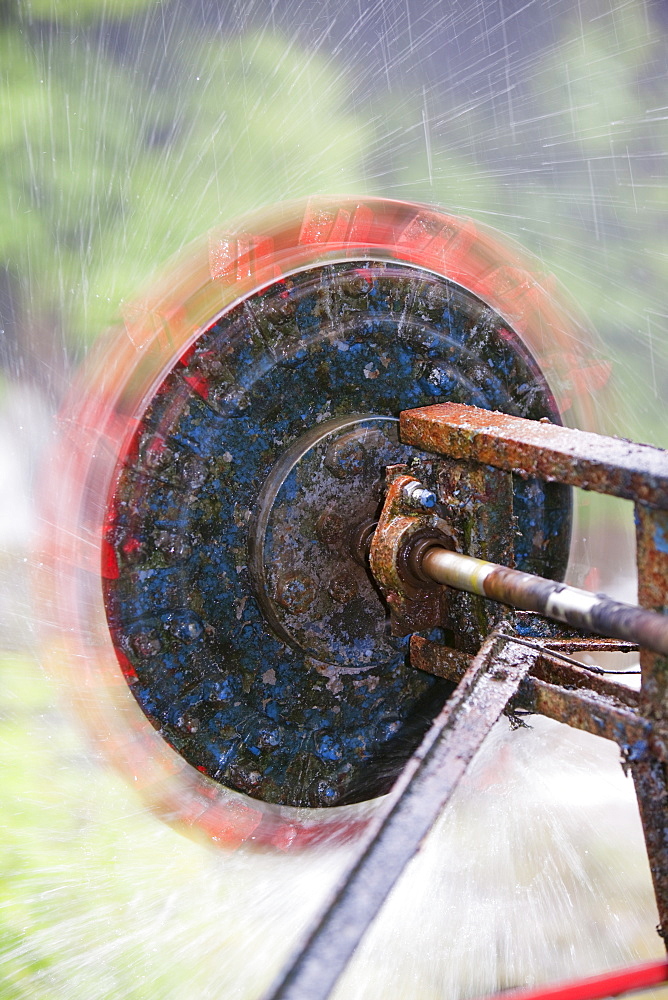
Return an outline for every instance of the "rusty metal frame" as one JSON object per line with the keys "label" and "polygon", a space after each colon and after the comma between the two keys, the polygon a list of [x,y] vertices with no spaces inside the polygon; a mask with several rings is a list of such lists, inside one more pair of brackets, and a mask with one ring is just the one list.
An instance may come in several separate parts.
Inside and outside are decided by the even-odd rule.
{"label": "rusty metal frame", "polygon": [[[641,689],[638,693],[578,665],[567,653],[595,649],[628,651],[637,647],[628,642],[558,630],[527,641],[516,631],[522,615],[475,597],[478,621],[492,630],[476,653],[472,631],[454,650],[414,635],[410,646],[411,665],[455,682],[457,687],[388,796],[384,808],[330,902],[297,955],[267,996],[267,1000],[325,1000],[390,890],[449,799],[475,753],[502,712],[534,711],[617,742],[634,779],[660,919],[658,931],[668,944],[668,786],[666,769],[668,738],[668,657],[640,648]],[[498,470],[561,483],[632,500],[635,505],[639,599],[641,606],[665,614],[668,606],[668,454],[658,449],[457,404],[441,404],[401,414],[402,441],[461,465],[470,482],[479,484],[489,477],[498,484]],[[417,538],[431,528],[443,532],[445,527],[432,516],[413,512],[414,526],[406,525],[412,514],[401,502],[401,468],[391,475],[385,509],[371,549],[371,566],[388,598],[396,631],[406,630],[424,614],[430,624],[435,614],[447,614],[428,586],[423,609],[413,581],[399,580],[398,565],[404,556],[397,537],[402,530]],[[535,992],[531,996],[599,998],[611,980],[608,975],[590,987],[587,982]],[[623,973],[636,990],[649,984],[646,968]],[[649,977],[654,984],[668,978],[668,963],[655,963]]]}
{"label": "rusty metal frame", "polygon": [[[451,403],[403,412],[401,416],[401,439],[425,451],[443,454],[455,459],[553,481],[631,500],[635,511],[639,603],[645,608],[665,614],[668,604],[668,455],[658,448]],[[523,695],[531,709],[618,741],[634,778],[659,914],[659,931],[665,942],[668,934],[668,787],[666,769],[668,738],[668,657],[640,648],[641,688],[637,703],[629,706],[628,690],[608,681],[605,694],[590,681],[585,689],[579,680],[577,697],[563,685],[573,683],[561,667],[561,679],[552,672],[525,685]]]}

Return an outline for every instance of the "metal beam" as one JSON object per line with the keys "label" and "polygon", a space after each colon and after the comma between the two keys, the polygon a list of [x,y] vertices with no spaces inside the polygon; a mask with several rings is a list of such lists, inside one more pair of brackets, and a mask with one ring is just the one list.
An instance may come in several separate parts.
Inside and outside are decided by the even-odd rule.
{"label": "metal beam", "polygon": [[448,802],[481,744],[541,653],[492,632],[473,660],[454,693],[436,719],[417,753],[412,757],[388,797],[386,807],[302,948],[267,995],[264,1000],[326,1000],[365,932],[408,862],[416,852],[444,806]]}
{"label": "metal beam", "polygon": [[547,422],[530,420],[455,403],[444,403],[403,412],[400,417],[400,433],[402,442],[448,457],[480,463],[530,476],[629,499],[662,509],[668,509],[668,464],[665,451],[651,446],[567,428]]}

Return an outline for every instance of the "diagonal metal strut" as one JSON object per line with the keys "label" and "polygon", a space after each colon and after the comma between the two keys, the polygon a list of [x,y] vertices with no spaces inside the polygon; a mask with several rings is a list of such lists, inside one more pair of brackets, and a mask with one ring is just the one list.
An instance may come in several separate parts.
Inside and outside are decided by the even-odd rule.
{"label": "diagonal metal strut", "polygon": [[264,1000],[326,1000],[356,947],[408,862],[416,852],[443,808],[453,794],[473,757],[541,653],[513,642],[508,636],[495,631],[488,637],[461,680],[456,690],[433,723],[421,746],[408,763],[389,795],[382,814],[372,828],[353,863],[339,884],[330,902],[302,947],[267,994]]}

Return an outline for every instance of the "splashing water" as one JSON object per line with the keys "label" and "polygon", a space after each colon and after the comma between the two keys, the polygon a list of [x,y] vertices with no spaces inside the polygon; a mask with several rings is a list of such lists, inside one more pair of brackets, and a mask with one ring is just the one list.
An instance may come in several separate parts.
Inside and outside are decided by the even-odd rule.
{"label": "splashing water", "polygon": [[[104,765],[99,752],[84,741],[59,692],[36,664],[40,622],[26,583],[30,534],[39,503],[36,473],[49,451],[52,418],[80,360],[149,276],[190,239],[243,211],[291,197],[341,192],[423,200],[492,224],[536,253],[567,287],[598,334],[601,352],[614,363],[617,398],[599,417],[602,428],[666,445],[661,414],[668,395],[665,231],[668,112],[665,6],[657,0],[448,3],[438,0],[243,3],[32,0],[31,4],[0,6],[0,82],[5,100],[0,132],[4,213],[0,225],[0,488],[2,831],[0,838],[0,998],[97,998],[256,997],[272,978],[345,865],[352,845],[286,856],[243,849],[228,855],[185,839],[148,813],[140,797]],[[337,998],[473,996],[501,987],[576,976],[662,953],[633,789],[619,768],[616,748],[539,719],[532,730],[512,733],[499,723],[449,809],[395,890],[337,990]],[[594,568],[599,585],[629,600],[632,548],[615,512],[583,500],[572,573],[580,583]]]}

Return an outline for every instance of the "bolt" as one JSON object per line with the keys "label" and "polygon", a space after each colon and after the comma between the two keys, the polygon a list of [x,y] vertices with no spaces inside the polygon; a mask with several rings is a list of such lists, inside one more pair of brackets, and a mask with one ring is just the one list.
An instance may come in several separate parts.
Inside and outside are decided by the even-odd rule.
{"label": "bolt", "polygon": [[340,547],[345,537],[347,525],[343,516],[331,508],[326,508],[317,520],[316,527],[316,534],[319,540],[330,548],[335,549]]}
{"label": "bolt", "polygon": [[306,574],[301,572],[280,575],[276,585],[275,600],[286,610],[292,614],[302,613],[310,607],[316,596],[316,587],[313,580]]}
{"label": "bolt", "polygon": [[437,502],[437,497],[435,493],[425,487],[419,481],[415,481],[404,486],[401,492],[404,499],[414,506],[418,506],[427,509],[433,508]]}
{"label": "bolt", "polygon": [[356,582],[349,574],[343,574],[333,577],[328,586],[328,593],[335,603],[342,604],[346,604],[353,600],[357,595],[358,591]]}
{"label": "bolt", "polygon": [[325,459],[325,465],[333,475],[340,479],[349,478],[361,474],[364,470],[366,453],[361,444],[357,441],[344,438],[332,444],[328,450]]}

